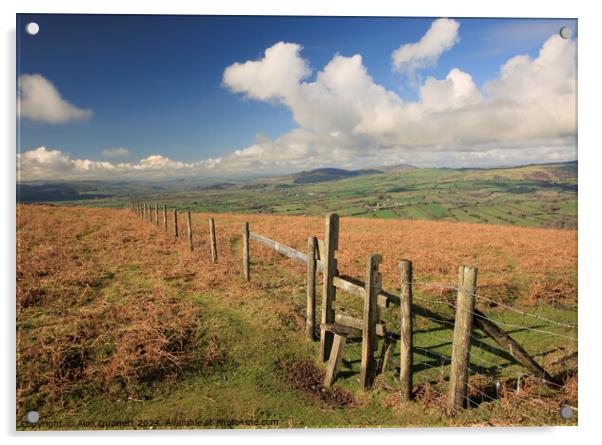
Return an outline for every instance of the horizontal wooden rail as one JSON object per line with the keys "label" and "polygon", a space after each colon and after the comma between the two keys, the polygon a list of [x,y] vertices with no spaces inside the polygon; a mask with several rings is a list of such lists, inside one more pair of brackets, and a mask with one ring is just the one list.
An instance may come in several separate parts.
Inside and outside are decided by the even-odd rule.
{"label": "horizontal wooden rail", "polygon": [[[346,327],[353,329],[358,332],[354,332],[360,336],[363,333],[361,333],[363,321],[362,319],[357,318],[347,315],[339,313],[335,313],[335,323],[339,324]],[[376,323],[376,335],[382,337],[388,334],[383,323]]]}
{"label": "horizontal wooden rail", "polygon": [[[272,249],[296,261],[306,264],[307,262],[307,255],[294,249],[289,247],[263,236],[253,232],[250,232],[250,239],[259,242]],[[318,271],[323,272],[324,270],[324,265],[322,261],[316,260],[316,266]]]}
{"label": "horizontal wooden rail", "polygon": [[[333,279],[334,286],[341,290],[363,299],[365,296],[365,289],[360,281],[346,276],[335,276]],[[377,302],[378,306],[386,308],[389,307],[390,300],[387,294],[380,292],[377,297]]]}
{"label": "horizontal wooden rail", "polygon": [[[307,264],[307,255],[294,249],[277,242],[264,236],[251,232],[250,239],[259,242],[272,249],[298,262]],[[334,286],[359,298],[365,298],[365,285],[360,281],[347,276],[335,276],[333,280]],[[383,290],[379,294],[377,298],[378,305],[382,307],[388,307],[390,302],[396,302],[399,306],[399,297]],[[324,265],[322,261],[316,260],[316,269],[323,273],[324,269]]]}

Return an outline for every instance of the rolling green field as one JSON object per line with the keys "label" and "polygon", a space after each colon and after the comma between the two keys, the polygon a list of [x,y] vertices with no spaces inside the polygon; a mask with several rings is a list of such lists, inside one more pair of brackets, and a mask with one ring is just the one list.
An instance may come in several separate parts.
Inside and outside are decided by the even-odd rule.
{"label": "rolling green field", "polygon": [[[186,190],[171,189],[165,192],[159,187],[129,187],[122,193],[114,193],[111,197],[67,201],[71,205],[110,207],[119,207],[135,195],[149,202],[156,202],[184,210],[214,212],[256,213],[290,215],[321,215],[335,210],[342,216],[459,221],[532,227],[576,228],[577,223],[577,162],[497,169],[466,169],[422,168],[365,175],[317,183],[297,184],[292,176],[266,179],[219,186],[209,186]],[[102,189],[86,192],[101,194]]]}

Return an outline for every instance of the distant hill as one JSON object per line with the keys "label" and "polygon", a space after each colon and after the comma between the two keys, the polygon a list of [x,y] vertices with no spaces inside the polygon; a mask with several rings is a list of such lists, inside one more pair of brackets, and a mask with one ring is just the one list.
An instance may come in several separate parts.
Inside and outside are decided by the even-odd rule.
{"label": "distant hill", "polygon": [[383,173],[383,171],[374,169],[349,170],[334,168],[320,168],[308,171],[305,171],[292,175],[293,181],[296,184],[303,184],[325,182],[366,175]]}
{"label": "distant hill", "polygon": [[395,165],[391,165],[387,166],[377,167],[380,171],[389,173],[390,172],[398,172],[414,170],[419,168],[415,166],[410,164],[397,164]]}
{"label": "distant hill", "polygon": [[219,183],[210,185],[202,185],[191,187],[191,190],[224,190],[235,187],[237,185],[236,184],[229,182],[223,182]]}
{"label": "distant hill", "polygon": [[69,201],[85,199],[104,198],[112,197],[112,194],[102,193],[81,193],[76,186],[69,184],[54,183],[44,184],[22,184],[17,184],[17,201],[22,203],[60,201]]}

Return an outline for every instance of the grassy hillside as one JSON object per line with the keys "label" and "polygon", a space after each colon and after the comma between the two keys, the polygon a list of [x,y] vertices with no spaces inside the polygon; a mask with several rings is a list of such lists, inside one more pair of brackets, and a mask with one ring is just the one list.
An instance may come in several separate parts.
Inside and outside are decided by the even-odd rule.
{"label": "grassy hillside", "polygon": [[[396,389],[398,351],[391,366],[378,379],[374,389],[364,394],[359,389],[359,345],[352,342],[348,345],[339,381],[329,391],[321,386],[323,365],[317,361],[319,346],[304,337],[305,290],[303,267],[252,244],[252,281],[248,283],[241,278],[241,222],[248,219],[251,229],[304,251],[308,235],[323,233],[323,217],[222,214],[193,214],[195,252],[189,252],[184,239],[176,240],[160,228],[139,221],[131,211],[24,205],[17,208],[17,427],[27,429],[20,421],[28,410],[36,409],[48,428],[92,428],[110,419],[129,423],[112,427],[132,428],[239,427],[443,426],[448,425],[574,424],[577,419],[563,420],[557,415],[560,404],[577,405],[575,361],[557,362],[576,351],[576,343],[568,338],[569,330],[479,301],[479,307],[498,322],[523,327],[507,329],[539,362],[568,381],[562,391],[550,391],[524,379],[520,397],[509,390],[523,371],[501,350],[477,330],[471,358],[471,395],[476,405],[457,418],[446,418],[444,408],[451,330],[417,317],[415,336],[415,401],[400,404]],[[339,269],[344,273],[361,278],[366,256],[375,251],[384,255],[383,272],[384,286],[398,291],[397,261],[403,257],[414,260],[416,301],[446,316],[444,301],[450,291],[438,284],[455,284],[458,264],[467,263],[479,265],[479,294],[563,323],[576,323],[577,257],[576,232],[425,221],[394,221],[360,218],[341,218]],[[208,251],[207,217],[216,217],[219,263],[211,264]],[[336,308],[357,316],[362,303],[342,293],[337,298]],[[397,331],[398,307],[382,311],[388,327]],[[479,391],[490,393],[491,383],[482,376],[501,382],[501,391],[490,399],[479,399]],[[205,424],[173,424],[173,420],[202,420]]]}
{"label": "grassy hillside", "polygon": [[[535,227],[575,228],[577,223],[577,163],[562,163],[490,170],[470,169],[415,169],[372,174],[313,183],[319,174],[275,178],[219,187],[198,188],[194,190],[174,189],[168,191],[147,188],[128,191],[128,196],[142,196],[146,199],[194,211],[255,213],[289,215],[319,215],[336,210],[340,215],[390,219],[408,219],[470,222]],[[110,198],[70,202],[69,205],[102,206],[123,206],[125,200],[118,194]],[[308,183],[298,184],[299,178]]]}

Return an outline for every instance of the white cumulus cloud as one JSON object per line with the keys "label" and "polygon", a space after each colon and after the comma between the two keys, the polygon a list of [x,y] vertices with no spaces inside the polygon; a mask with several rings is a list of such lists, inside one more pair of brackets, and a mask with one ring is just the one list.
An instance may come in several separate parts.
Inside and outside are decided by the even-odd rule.
{"label": "white cumulus cloud", "polygon": [[47,79],[39,74],[24,74],[19,77],[18,83],[19,91],[18,103],[17,108],[19,116],[33,120],[46,122],[55,124],[88,119],[92,114],[91,110],[81,109],[65,100],[54,85]]}
{"label": "white cumulus cloud", "polygon": [[126,178],[153,179],[206,173],[218,166],[222,158],[213,158],[191,163],[175,161],[161,155],[152,155],[142,159],[136,163],[114,163],[106,161],[97,161],[86,159],[73,159],[67,154],[58,149],[50,149],[43,146],[17,154],[17,177],[18,181],[70,179],[105,179]]}
{"label": "white cumulus cloud", "polygon": [[[247,94],[252,99],[267,100],[280,97],[296,87],[299,81],[311,73],[308,64],[298,56],[302,46],[297,44],[280,42],[265,50],[264,59],[257,61],[248,61],[244,63],[236,63],[228,67],[223,74],[223,82],[233,91]],[[253,83],[248,83],[251,78]]]}
{"label": "white cumulus cloud", "polygon": [[[518,161],[517,149],[541,150],[542,160],[551,159],[550,150],[557,149],[566,154],[566,147],[575,147],[576,127],[576,85],[575,42],[553,35],[545,42],[536,58],[520,55],[510,59],[501,67],[499,75],[480,88],[474,82],[471,75],[458,68],[452,68],[444,79],[429,77],[420,85],[418,101],[405,102],[395,93],[376,83],[370,75],[359,54],[349,56],[335,55],[325,67],[316,73],[315,80],[302,80],[309,76],[293,75],[282,89],[274,88],[260,100],[276,101],[289,108],[299,127],[273,140],[259,141],[223,160],[244,156],[249,163],[253,160],[277,164],[286,158],[297,163],[303,161],[310,166],[319,163],[344,164],[353,160],[360,165],[368,157],[376,158],[431,159],[439,164],[453,162],[452,153],[489,151],[512,150]],[[274,67],[276,54],[268,50],[263,58],[252,62],[254,69],[240,74],[235,85],[230,85],[229,78],[224,75],[224,84],[232,90],[253,97],[259,97],[255,86],[265,81],[266,67]],[[302,58],[299,46],[279,43],[278,57],[283,57],[295,66],[309,66]],[[493,161],[493,157],[473,156],[474,166],[486,161]],[[420,42],[432,40],[425,38],[437,27],[433,26]],[[438,154],[426,158],[425,151]],[[281,75],[269,70],[277,79]]]}
{"label": "white cumulus cloud", "polygon": [[452,48],[459,40],[459,30],[460,24],[456,21],[452,19],[441,18],[434,21],[429,29],[423,37],[417,43],[410,43],[402,45],[392,53],[392,63],[395,70],[404,73],[412,73],[420,69],[434,66],[442,53]]}
{"label": "white cumulus cloud", "polygon": [[[360,54],[348,56],[337,54],[317,72],[311,73],[308,61],[302,57],[302,47],[295,43],[279,42],[268,48],[260,59],[240,62],[225,68],[222,83],[231,91],[249,98],[286,107],[297,124],[295,128],[273,139],[258,135],[252,143],[225,156],[188,163],[173,160],[157,154],[133,163],[113,163],[73,159],[59,150],[47,150],[43,146],[19,155],[21,178],[107,176],[126,176],[163,177],[179,175],[227,175],[252,172],[283,172],[327,166],[353,168],[407,162],[419,165],[480,166],[576,159],[577,130],[576,109],[576,41],[555,35],[547,39],[536,56],[518,55],[507,60],[499,69],[499,73],[479,87],[469,73],[455,66],[442,78],[428,77],[419,85],[417,100],[405,101],[395,92],[377,83],[368,71]],[[435,21],[423,38],[403,53],[402,62],[434,59],[457,40],[458,25],[444,19]],[[440,27],[449,27],[446,33]]]}

